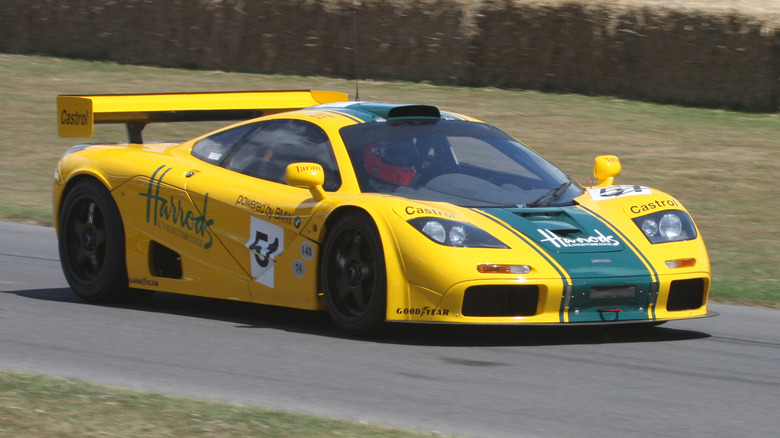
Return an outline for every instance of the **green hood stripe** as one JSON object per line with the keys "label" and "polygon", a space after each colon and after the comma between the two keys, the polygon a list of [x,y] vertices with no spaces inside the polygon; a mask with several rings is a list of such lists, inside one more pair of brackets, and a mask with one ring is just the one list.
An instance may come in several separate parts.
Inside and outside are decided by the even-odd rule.
{"label": "green hood stripe", "polygon": [[646,265],[650,267],[651,275],[655,290],[653,292],[651,301],[652,307],[652,319],[655,320],[656,316],[655,312],[658,295],[658,290],[660,281],[658,273],[653,265],[643,252],[614,225],[596,212],[584,206],[580,205],[578,207],[586,211],[604,223],[610,226],[632,250],[637,256],[643,260]]}
{"label": "green hood stripe", "polygon": [[[532,247],[548,261],[563,278],[564,296],[560,308],[560,322],[564,321],[567,304],[569,308],[569,321],[591,321],[604,320],[606,314],[599,310],[609,306],[601,303],[611,301],[590,297],[592,287],[616,287],[622,284],[637,284],[636,298],[631,303],[624,300],[612,300],[623,303],[619,307],[625,309],[619,314],[632,319],[647,319],[647,312],[641,310],[648,300],[654,301],[653,284],[657,285],[657,272],[648,270],[649,262],[637,247],[604,218],[587,209],[574,206],[539,210],[516,211],[498,208],[474,209],[510,231]],[[566,227],[566,222],[596,239],[596,235],[604,241],[596,244],[590,249],[583,244],[582,248],[572,248],[550,238],[553,234],[545,227],[553,225]],[[519,213],[557,213],[561,219],[553,223],[533,216],[521,217]],[[604,264],[599,259],[608,260]]]}
{"label": "green hood stripe", "polygon": [[628,245],[638,258],[642,259],[646,265],[650,267],[650,272],[652,273],[653,281],[658,281],[658,274],[648,258],[644,255],[634,243],[623,234],[621,230],[596,212],[587,208],[587,207],[579,205],[578,208],[582,209],[597,218],[603,223],[607,225],[620,236],[621,240]]}
{"label": "green hood stripe", "polygon": [[[483,209],[487,214],[493,216],[507,224],[535,243],[553,259],[559,263],[572,278],[630,277],[650,274],[633,247],[622,234],[613,232],[611,224],[583,209],[576,207],[560,207],[543,210],[514,210],[495,208]],[[548,228],[556,231],[556,227],[567,231],[580,230],[570,237],[580,236],[581,243],[571,239],[566,243]],[[595,263],[595,259],[609,259],[611,263]],[[549,215],[553,220],[540,215]],[[520,215],[525,213],[531,213],[525,217]]]}

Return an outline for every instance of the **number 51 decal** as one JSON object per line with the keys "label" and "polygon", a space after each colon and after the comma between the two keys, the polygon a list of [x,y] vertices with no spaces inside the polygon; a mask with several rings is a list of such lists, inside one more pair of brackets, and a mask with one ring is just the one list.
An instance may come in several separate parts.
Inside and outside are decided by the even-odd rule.
{"label": "number 51 decal", "polygon": [[250,250],[252,271],[252,276],[257,282],[272,288],[274,287],[275,258],[283,251],[284,245],[284,229],[280,226],[264,221],[252,216],[250,227],[250,239],[245,246]]}
{"label": "number 51 decal", "polygon": [[613,199],[622,197],[631,196],[651,194],[652,190],[648,187],[636,185],[617,185],[607,187],[591,189],[590,192],[592,199],[596,201],[603,200]]}

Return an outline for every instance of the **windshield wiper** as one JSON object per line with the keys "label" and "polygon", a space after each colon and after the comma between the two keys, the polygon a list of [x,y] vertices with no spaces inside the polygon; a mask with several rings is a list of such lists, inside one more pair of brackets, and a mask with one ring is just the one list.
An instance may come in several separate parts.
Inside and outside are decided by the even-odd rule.
{"label": "windshield wiper", "polygon": [[548,206],[552,203],[561,198],[568,188],[572,185],[573,181],[569,180],[570,181],[565,182],[556,188],[546,193],[534,201],[530,203],[524,205],[523,207],[528,208],[538,207],[543,205]]}

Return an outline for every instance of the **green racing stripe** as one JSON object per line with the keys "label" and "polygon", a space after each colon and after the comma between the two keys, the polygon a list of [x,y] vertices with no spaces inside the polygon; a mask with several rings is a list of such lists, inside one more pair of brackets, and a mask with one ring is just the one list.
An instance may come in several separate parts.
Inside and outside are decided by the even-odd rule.
{"label": "green racing stripe", "polygon": [[545,251],[543,255],[548,261],[553,260],[564,269],[557,269],[562,278],[565,294],[560,307],[560,321],[564,323],[566,311],[569,322],[589,322],[648,319],[648,309],[653,307],[657,290],[657,272],[648,270],[649,262],[626,237],[599,215],[578,206],[523,209],[486,208],[480,210],[505,225],[526,243],[530,240]]}

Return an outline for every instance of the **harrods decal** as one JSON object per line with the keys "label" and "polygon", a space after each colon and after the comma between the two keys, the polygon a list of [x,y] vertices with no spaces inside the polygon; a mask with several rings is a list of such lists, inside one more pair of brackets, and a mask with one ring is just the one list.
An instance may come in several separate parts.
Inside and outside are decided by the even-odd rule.
{"label": "harrods decal", "polygon": [[172,195],[167,198],[159,194],[164,177],[172,168],[162,165],[155,170],[148,184],[147,191],[138,194],[147,199],[146,222],[151,223],[167,232],[196,245],[204,249],[209,249],[214,241],[209,227],[214,224],[214,219],[207,219],[208,193],[205,194],[201,214],[182,205],[182,198],[177,199]]}
{"label": "harrods decal", "polygon": [[537,231],[546,238],[539,240],[542,242],[549,242],[557,248],[590,247],[610,247],[619,246],[620,242],[612,235],[604,235],[601,231],[594,229],[595,234],[587,237],[580,237],[574,238],[562,237],[547,229],[538,229]]}

